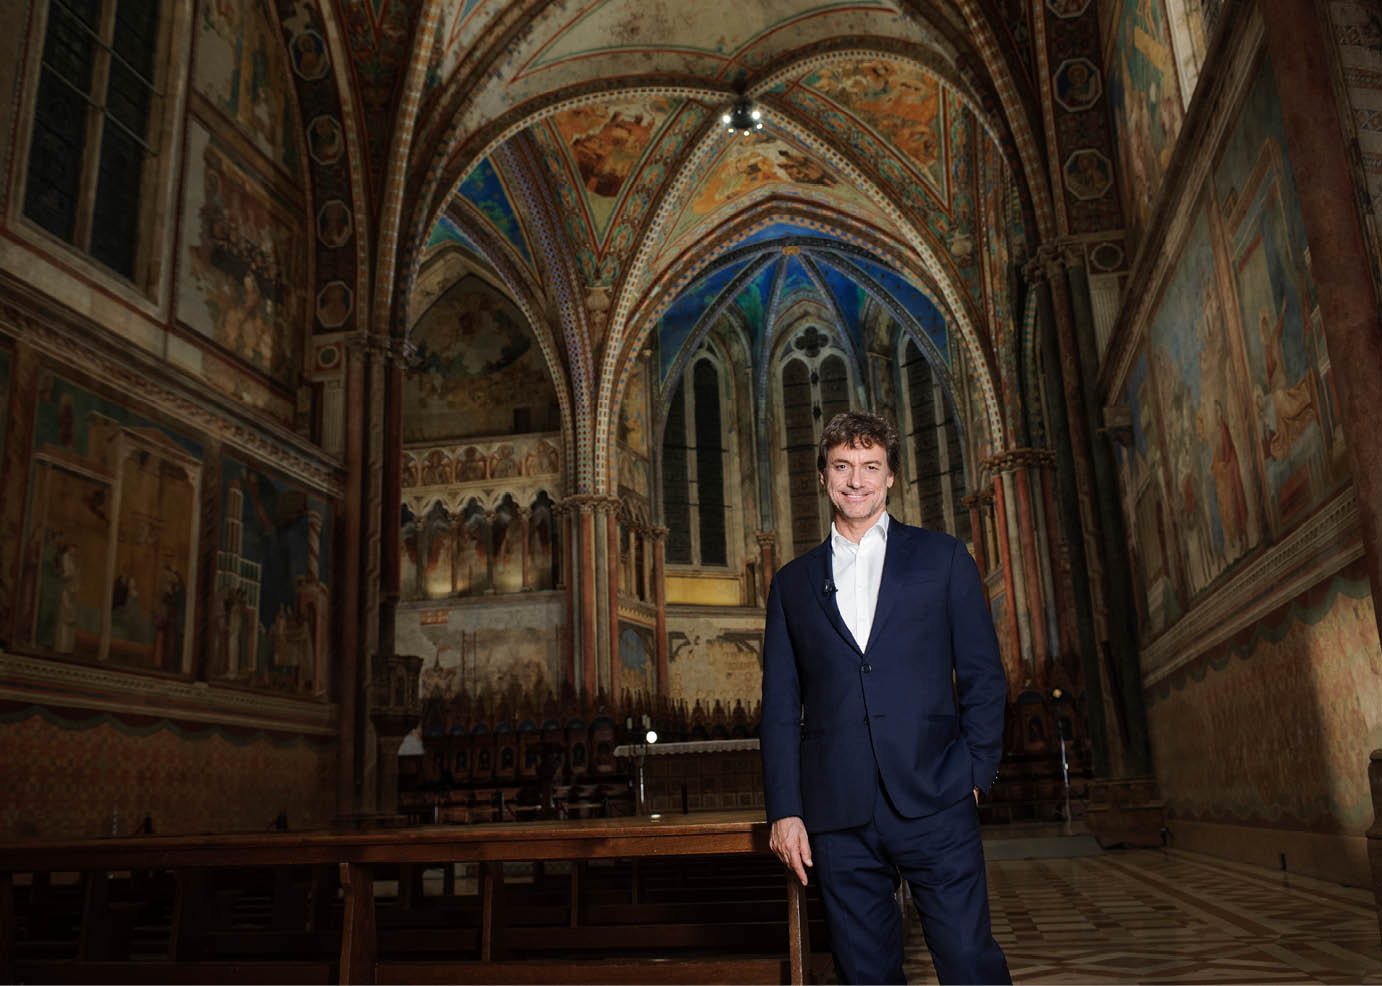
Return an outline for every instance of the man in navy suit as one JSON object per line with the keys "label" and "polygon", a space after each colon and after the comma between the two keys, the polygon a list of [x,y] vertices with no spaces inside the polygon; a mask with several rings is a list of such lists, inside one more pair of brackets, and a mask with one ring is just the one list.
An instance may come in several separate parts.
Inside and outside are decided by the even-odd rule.
{"label": "man in navy suit", "polygon": [[761,745],[772,850],[806,884],[806,866],[818,872],[838,975],[843,983],[903,983],[901,922],[894,895],[900,879],[908,880],[941,983],[1009,983],[1007,962],[992,934],[976,800],[993,783],[1000,760],[1006,686],[995,634],[976,566],[963,544],[950,536],[891,520],[884,507],[900,463],[896,428],[877,415],[852,412],[835,416],[823,433],[818,456],[819,477],[833,507],[830,539],[777,572],[766,607]]}

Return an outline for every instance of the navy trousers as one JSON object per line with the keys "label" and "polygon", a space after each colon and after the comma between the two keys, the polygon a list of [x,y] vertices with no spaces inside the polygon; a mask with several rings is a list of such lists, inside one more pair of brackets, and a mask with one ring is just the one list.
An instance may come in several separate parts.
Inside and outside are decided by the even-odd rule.
{"label": "navy trousers", "polygon": [[894,897],[901,878],[909,883],[940,983],[1012,983],[1004,954],[992,935],[978,812],[971,795],[938,813],[915,819],[903,818],[894,809],[879,779],[872,821],[861,827],[811,835],[814,868],[820,882],[839,982],[851,984],[904,983],[901,917]]}

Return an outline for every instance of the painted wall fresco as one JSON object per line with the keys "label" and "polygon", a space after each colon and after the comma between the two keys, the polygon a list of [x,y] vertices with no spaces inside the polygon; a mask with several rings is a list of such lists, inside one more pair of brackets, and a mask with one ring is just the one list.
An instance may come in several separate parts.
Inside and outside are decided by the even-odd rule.
{"label": "painted wall fresco", "polygon": [[467,498],[457,509],[438,501],[419,514],[406,505],[403,518],[403,543],[402,590],[404,599],[443,599],[458,596],[502,594],[551,589],[557,584],[559,559],[558,531],[552,498],[544,490],[528,501],[505,492],[494,509],[486,509],[476,497]]}
{"label": "painted wall fresco", "polygon": [[226,456],[221,463],[221,530],[206,659],[208,679],[235,682],[281,692],[327,696],[331,671],[331,595],[326,575],[331,572],[330,551],[333,522],[331,505],[267,473]]}
{"label": "painted wall fresco", "polygon": [[0,745],[7,753],[0,760],[0,786],[11,795],[0,801],[0,838],[88,838],[110,835],[113,815],[118,812],[120,834],[129,835],[147,813],[160,835],[267,830],[281,811],[295,830],[325,827],[335,812],[336,747],[332,740],[226,730],[213,726],[176,725],[166,720],[128,724],[108,713],[83,710],[56,710],[0,705]]}
{"label": "painted wall fresco", "polygon": [[424,697],[452,697],[464,690],[473,697],[494,696],[514,690],[534,695],[547,687],[559,693],[564,680],[566,633],[563,598],[554,592],[497,600],[472,599],[447,603],[408,603],[400,607],[397,618],[396,646],[399,653],[418,654],[424,662],[419,686]]}
{"label": "painted wall fresco", "polygon": [[302,170],[297,141],[300,128],[292,95],[295,90],[280,31],[264,0],[221,0],[199,6],[192,76],[193,89],[202,95],[271,161],[293,179],[298,179]]}
{"label": "painted wall fresco", "polygon": [[1178,564],[1173,555],[1172,530],[1160,432],[1153,418],[1158,401],[1149,372],[1149,359],[1144,349],[1135,360],[1126,385],[1125,399],[1132,412],[1132,433],[1130,441],[1119,450],[1119,480],[1130,537],[1130,557],[1134,578],[1138,585],[1139,624],[1150,637],[1158,634],[1183,614]]}
{"label": "painted wall fresco", "polygon": [[1156,396],[1155,410],[1148,423],[1160,430],[1173,506],[1171,515],[1190,596],[1201,593],[1225,568],[1263,541],[1262,497],[1255,476],[1251,421],[1243,400],[1244,390],[1232,356],[1229,325],[1217,285],[1207,217],[1201,215],[1194,226],[1157,316],[1149,331]]}
{"label": "painted wall fresco", "polygon": [[[736,0],[701,0],[693,14],[678,7],[650,7],[632,0],[599,0],[568,12],[563,10],[555,23],[543,24],[521,51],[519,79],[534,75],[541,79],[567,75],[589,62],[621,64],[648,62],[662,66],[664,71],[714,76],[723,71],[726,59],[742,60],[745,65],[760,66],[790,43],[793,47],[844,35],[887,33],[915,38],[918,33],[887,4],[874,2],[843,5],[835,3],[802,4],[797,0],[762,0],[748,5]],[[647,42],[649,38],[676,40],[652,50]]]}
{"label": "painted wall fresco", "polygon": [[939,84],[914,64],[872,59],[831,64],[805,77],[801,83],[849,113],[896,149],[917,173],[927,181],[942,199],[946,199],[945,132],[942,91]]}
{"label": "painted wall fresco", "polygon": [[302,218],[285,205],[231,150],[196,119],[188,124],[177,304],[177,319],[288,389],[296,388],[302,363],[306,325],[306,267],[304,246],[309,237]]}
{"label": "painted wall fresco", "polygon": [[614,687],[617,695],[642,693],[650,695],[656,693],[656,648],[652,628],[622,620],[619,623],[618,652],[618,679]]}
{"label": "painted wall fresco", "polygon": [[1361,835],[1373,821],[1367,770],[1369,753],[1382,742],[1382,656],[1366,571],[1356,563],[1147,692],[1148,717],[1161,793],[1173,817]]}
{"label": "painted wall fresco", "polygon": [[761,701],[761,655],[762,619],[738,617],[723,613],[706,617],[689,617],[668,613],[669,651],[669,696],[693,706],[698,699],[704,704],[742,702],[747,709]]}
{"label": "painted wall fresco", "polygon": [[648,384],[648,365],[645,361],[641,363],[629,374],[621,406],[617,439],[628,445],[633,452],[645,457],[649,454]]}
{"label": "painted wall fresco", "polygon": [[1252,399],[1264,456],[1271,527],[1278,532],[1308,511],[1342,482],[1346,467],[1331,365],[1325,344],[1294,177],[1288,157],[1275,80],[1266,67],[1258,75],[1221,157],[1213,185],[1224,219],[1239,320],[1252,384]]}
{"label": "painted wall fresco", "polygon": [[191,621],[195,588],[202,449],[195,442],[47,371],[40,376],[33,437],[29,497],[18,594],[20,640],[36,650],[58,656],[101,660],[116,665],[177,672],[191,671],[192,646]]}
{"label": "painted wall fresco", "polygon": [[468,444],[410,449],[404,453],[401,589],[404,599],[428,599],[552,589],[558,583],[560,555],[554,497],[563,486],[558,433]]}
{"label": "painted wall fresco", "polygon": [[404,441],[411,443],[467,437],[553,431],[561,428],[555,388],[543,355],[522,313],[502,294],[477,277],[468,276],[444,293],[419,319],[410,334],[419,351],[420,365],[407,375],[404,403]]}
{"label": "painted wall fresco", "polygon": [[1136,245],[1149,220],[1184,117],[1164,0],[1126,0],[1111,14],[1114,34],[1107,74],[1109,104],[1114,123],[1119,151],[1125,214],[1129,225],[1129,242]]}
{"label": "painted wall fresco", "polygon": [[670,98],[663,97],[641,102],[616,102],[581,106],[559,113],[549,122],[566,151],[584,192],[584,200],[591,227],[593,243],[603,240],[624,185],[656,135],[667,121],[676,104]]}
{"label": "painted wall fresco", "polygon": [[1234,564],[1282,536],[1347,482],[1344,447],[1335,416],[1334,390],[1270,65],[1263,63],[1228,136],[1147,327],[1143,346],[1121,388],[1132,419],[1132,437],[1120,452],[1121,488],[1142,604],[1140,620],[1145,635],[1155,636],[1203,597]]}
{"label": "painted wall fresco", "polygon": [[862,191],[845,181],[808,151],[771,132],[726,140],[720,153],[705,165],[705,178],[686,199],[679,215],[671,224],[659,255],[666,256],[692,231],[714,218],[743,207],[775,189],[798,197],[823,199],[871,219],[878,215],[878,210]]}

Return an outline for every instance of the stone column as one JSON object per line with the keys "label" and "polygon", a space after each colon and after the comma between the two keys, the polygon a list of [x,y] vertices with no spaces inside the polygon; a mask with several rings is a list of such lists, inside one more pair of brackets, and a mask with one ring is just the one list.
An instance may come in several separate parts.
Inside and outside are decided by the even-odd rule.
{"label": "stone column", "polygon": [[519,527],[521,532],[521,570],[522,574],[521,583],[522,589],[526,591],[533,589],[530,568],[530,532],[531,510],[525,506],[520,506],[518,512]]}
{"label": "stone column", "polygon": [[1009,526],[1003,480],[1001,474],[993,477],[994,491],[995,524],[998,534],[997,539],[1004,580],[1007,603],[1007,629],[1009,644],[1007,658],[1016,665],[1010,668],[1008,678],[1010,691],[1017,678],[1015,672],[1019,671],[1023,659],[1018,612],[1019,605],[1014,568],[1014,561],[1010,547]]}
{"label": "stone column", "polygon": [[[983,514],[981,509],[982,499],[982,493],[969,493],[962,498],[961,503],[969,512],[971,524],[971,535],[974,545],[974,557],[982,579],[986,581],[988,573],[988,563]],[[985,590],[987,596],[987,584]]]}
{"label": "stone column", "polygon": [[567,679],[578,694],[584,690],[584,676],[579,639],[581,635],[579,594],[578,511],[569,499],[563,499],[554,503],[552,510],[554,527],[561,531],[555,549],[561,551],[559,586],[565,593],[566,631],[564,645]]}
{"label": "stone column", "polygon": [[1049,568],[1043,565],[1041,545],[1045,538],[1042,510],[1036,500],[1034,472],[1051,459],[1049,452],[1038,449],[1020,449],[1003,454],[1001,468],[1012,474],[1016,508],[1021,580],[1030,617],[1032,684],[1040,686],[1041,673],[1050,655],[1049,631],[1053,615],[1050,611]]}
{"label": "stone column", "polygon": [[621,503],[617,496],[604,497],[599,506],[606,527],[605,546],[606,581],[608,596],[608,662],[611,700],[618,699],[619,683],[619,569],[620,558],[619,545],[620,522],[619,511]]}
{"label": "stone column", "polygon": [[1382,634],[1382,434],[1376,423],[1377,408],[1382,407],[1382,334],[1379,330],[1378,301],[1339,117],[1349,110],[1337,107],[1328,67],[1337,55],[1329,50],[1322,17],[1312,0],[1280,0],[1264,10],[1266,44],[1276,76],[1289,157],[1294,174],[1303,222],[1311,253],[1311,270],[1318,292],[1324,334],[1334,372],[1340,413],[1358,505],[1360,525],[1379,629]]}
{"label": "stone column", "polygon": [[[1104,572],[1103,586],[1110,615],[1136,613],[1130,556],[1119,497],[1117,471],[1108,439],[1095,436],[1102,423],[1097,399],[1099,367],[1096,333],[1082,252],[1058,248],[1050,253],[1050,273],[1058,324],[1064,307],[1073,331],[1083,391],[1084,429],[1092,475],[1091,503],[1099,526]],[[1125,773],[1134,776],[1149,776],[1153,769],[1142,687],[1142,672],[1134,619],[1109,618],[1105,625],[1112,683],[1116,689],[1120,725],[1123,733]]]}
{"label": "stone column", "polygon": [[379,549],[380,591],[379,636],[376,646],[378,654],[393,655],[396,647],[396,611],[400,596],[402,473],[403,465],[402,408],[405,367],[416,361],[416,347],[405,338],[391,336],[375,340],[374,344],[384,363],[384,387],[380,534]]}
{"label": "stone column", "polygon": [[651,529],[653,564],[652,588],[656,608],[655,641],[657,660],[657,687],[659,695],[667,695],[669,691],[669,651],[666,612],[665,543],[668,532],[667,527],[657,526]]}
{"label": "stone column", "polygon": [[776,570],[775,562],[777,539],[777,535],[775,530],[756,531],[755,537],[760,550],[761,593],[760,597],[766,606],[766,601]]}
{"label": "stone column", "polygon": [[398,752],[403,740],[419,723],[422,709],[419,682],[423,661],[418,655],[374,655],[371,668],[370,701],[370,719],[374,726],[378,749],[377,764],[378,776],[376,784],[377,800],[374,810],[387,819],[398,814]]}
{"label": "stone column", "polygon": [[496,511],[491,508],[484,511],[486,540],[486,585],[482,593],[488,595],[496,593],[495,578],[495,566],[494,559],[496,547],[495,531]]}
{"label": "stone column", "polygon": [[1109,695],[1099,649],[1098,582],[1101,570],[1097,563],[1097,543],[1090,514],[1088,465],[1076,436],[1084,437],[1083,403],[1073,335],[1067,320],[1064,332],[1058,325],[1046,263],[1037,258],[1024,267],[1024,274],[1037,298],[1039,334],[1049,417],[1048,429],[1055,446],[1057,474],[1061,489],[1061,523],[1070,560],[1079,656],[1084,674],[1090,734],[1096,776],[1110,776],[1112,769],[1105,713]]}
{"label": "stone column", "polygon": [[582,671],[583,693],[592,699],[598,694],[597,646],[597,600],[596,596],[595,517],[593,505],[588,499],[581,499],[577,504],[579,590],[578,599],[580,618],[580,656]]}
{"label": "stone column", "polygon": [[345,816],[358,810],[359,773],[361,769],[360,742],[360,668],[362,617],[361,607],[364,570],[362,546],[365,540],[366,416],[366,392],[369,373],[369,354],[362,335],[345,347],[346,379],[345,463],[347,476],[343,509],[344,531],[340,569],[342,577],[341,612],[337,621],[340,628],[338,641],[341,657],[338,668],[339,727],[337,769],[337,815]]}

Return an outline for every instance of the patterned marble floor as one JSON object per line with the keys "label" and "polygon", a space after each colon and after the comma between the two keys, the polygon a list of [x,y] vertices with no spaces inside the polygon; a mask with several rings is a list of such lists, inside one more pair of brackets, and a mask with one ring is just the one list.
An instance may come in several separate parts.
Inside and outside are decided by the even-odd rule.
{"label": "patterned marble floor", "polygon": [[[1382,983],[1382,955],[1377,914],[1371,892],[1175,850],[1113,852],[1089,858],[994,861],[988,864],[994,929],[1017,983]],[[937,982],[914,910],[908,923],[905,970],[910,983]]]}

